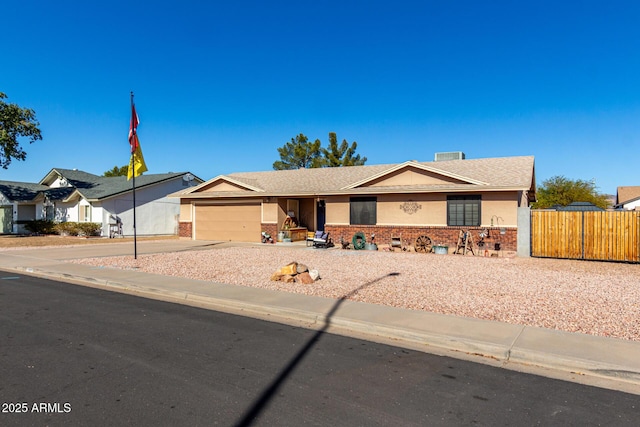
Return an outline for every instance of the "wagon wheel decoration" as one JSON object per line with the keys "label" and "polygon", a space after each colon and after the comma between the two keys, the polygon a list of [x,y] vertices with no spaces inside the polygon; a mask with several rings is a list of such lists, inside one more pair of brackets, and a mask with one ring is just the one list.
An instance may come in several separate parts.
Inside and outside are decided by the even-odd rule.
{"label": "wagon wheel decoration", "polygon": [[427,253],[431,252],[432,248],[432,242],[430,238],[428,236],[422,235],[417,238],[415,244],[415,248],[416,252],[423,253]]}

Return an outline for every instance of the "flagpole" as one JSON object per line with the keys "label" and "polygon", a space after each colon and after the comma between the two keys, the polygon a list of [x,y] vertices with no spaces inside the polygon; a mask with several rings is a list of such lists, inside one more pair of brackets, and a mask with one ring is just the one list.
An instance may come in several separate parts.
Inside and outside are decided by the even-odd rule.
{"label": "flagpole", "polygon": [[[131,166],[135,169],[132,177],[132,184],[133,206],[133,223],[134,245],[134,259],[138,260],[137,259],[137,243],[136,220],[136,206],[135,183],[135,175],[136,177],[135,168],[136,163],[135,160],[135,151],[132,151],[132,157],[130,161],[134,164]],[[131,104],[132,115],[133,113],[133,99],[134,95],[132,90],[130,94]]]}

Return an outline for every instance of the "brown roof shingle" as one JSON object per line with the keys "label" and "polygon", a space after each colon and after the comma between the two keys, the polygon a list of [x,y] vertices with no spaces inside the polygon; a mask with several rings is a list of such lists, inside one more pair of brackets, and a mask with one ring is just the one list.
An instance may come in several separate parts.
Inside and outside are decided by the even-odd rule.
{"label": "brown roof shingle", "polygon": [[617,189],[617,195],[616,204],[625,204],[625,203],[635,199],[640,198],[640,186],[618,186]]}
{"label": "brown roof shingle", "polygon": [[[483,184],[464,183],[411,186],[368,187],[346,188],[353,185],[392,170],[403,164],[392,164],[323,168],[252,172],[238,172],[215,178],[209,181],[226,177],[262,190],[264,195],[273,194],[349,194],[370,192],[447,191],[456,191],[488,189],[518,189],[535,191],[534,174],[534,160],[533,156],[456,160],[432,162],[408,162],[407,166],[415,165],[445,174],[450,174]],[[220,192],[220,196],[235,196],[234,192]],[[239,191],[237,195],[247,195],[247,192]],[[215,197],[217,193],[208,193],[208,195]],[[199,191],[197,186],[192,192]]]}

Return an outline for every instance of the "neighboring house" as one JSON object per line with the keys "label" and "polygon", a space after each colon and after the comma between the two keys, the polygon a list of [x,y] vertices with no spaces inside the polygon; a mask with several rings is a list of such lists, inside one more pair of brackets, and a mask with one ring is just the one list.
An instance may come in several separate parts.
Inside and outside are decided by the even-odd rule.
{"label": "neighboring house", "polygon": [[[133,195],[132,182],[123,177],[105,177],[77,170],[54,168],[38,184],[6,181],[0,181],[0,224],[2,233],[25,233],[24,223],[38,219],[44,219],[62,222],[93,222],[102,224],[102,236],[108,236],[111,224],[121,222],[123,235],[133,235]],[[202,183],[202,180],[186,172],[180,173],[144,174],[136,178],[136,235],[157,235],[176,234],[178,225],[179,203],[174,199],[166,196],[171,193]]]}
{"label": "neighboring house", "polygon": [[616,199],[615,208],[619,209],[632,210],[640,210],[640,186],[621,186],[617,188],[617,194]]}
{"label": "neighboring house", "polygon": [[48,186],[32,183],[5,181],[0,181],[0,234],[7,234],[25,232],[24,227],[24,223],[37,219],[46,218],[52,219],[52,211],[49,206],[44,206],[43,193],[49,190]]}
{"label": "neighboring house", "polygon": [[568,205],[564,206],[560,205],[555,205],[550,209],[554,209],[558,211],[574,211],[572,212],[580,211],[584,212],[589,211],[605,211],[605,209],[599,207],[590,202],[573,202]]}
{"label": "neighboring house", "polygon": [[274,235],[282,230],[289,213],[303,229],[328,231],[335,243],[342,239],[350,241],[355,233],[363,232],[368,242],[373,233],[377,243],[389,243],[392,238],[400,236],[404,242],[413,243],[418,236],[426,235],[436,244],[456,244],[461,230],[488,231],[495,241],[500,241],[504,249],[516,250],[518,208],[527,207],[535,198],[534,158],[530,156],[480,159],[465,159],[462,154],[458,160],[426,162],[409,161],[399,164],[376,165],[237,173],[217,176],[197,186],[173,195],[180,198],[180,236],[200,240],[260,241],[261,230]]}

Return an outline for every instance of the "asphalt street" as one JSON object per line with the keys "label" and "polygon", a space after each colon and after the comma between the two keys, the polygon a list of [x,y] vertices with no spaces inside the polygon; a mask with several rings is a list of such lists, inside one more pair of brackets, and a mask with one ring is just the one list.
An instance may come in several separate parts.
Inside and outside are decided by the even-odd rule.
{"label": "asphalt street", "polygon": [[391,425],[581,425],[636,425],[640,415],[640,396],[566,382],[326,333],[318,331],[121,294],[7,272],[0,273],[0,425],[296,425],[384,426]]}

